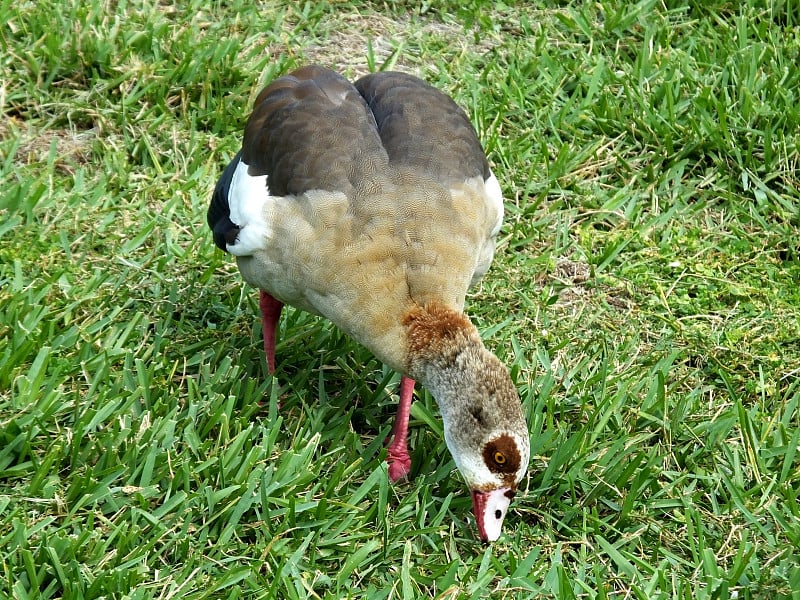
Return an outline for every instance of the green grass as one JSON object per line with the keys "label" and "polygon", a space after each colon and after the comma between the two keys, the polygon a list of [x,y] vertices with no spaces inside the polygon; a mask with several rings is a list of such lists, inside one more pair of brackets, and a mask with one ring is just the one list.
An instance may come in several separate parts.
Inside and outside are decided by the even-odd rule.
{"label": "green grass", "polygon": [[[0,431],[0,598],[626,598],[651,599],[800,598],[800,68],[800,5],[796,2],[519,2],[355,3],[251,3],[66,2],[0,2]],[[533,448],[531,467],[498,543],[485,548],[475,540],[468,497],[445,447],[435,404],[424,391],[412,410],[413,481],[388,485],[382,443],[390,428],[398,378],[328,323],[290,310],[281,324],[276,378],[267,377],[255,293],[243,286],[230,259],[213,248],[204,213],[218,173],[238,148],[242,126],[259,87],[281,72],[317,60],[355,76],[388,66],[419,74],[454,96],[473,118],[507,198],[507,218],[495,264],[467,307],[489,345],[510,365],[528,414]]]}

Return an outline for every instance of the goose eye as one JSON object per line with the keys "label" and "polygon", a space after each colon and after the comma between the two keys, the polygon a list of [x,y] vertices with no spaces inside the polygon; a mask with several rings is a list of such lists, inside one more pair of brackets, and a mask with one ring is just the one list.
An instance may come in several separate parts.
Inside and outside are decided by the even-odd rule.
{"label": "goose eye", "polygon": [[496,451],[493,456],[494,461],[499,465],[502,465],[506,463],[506,457],[502,452],[498,451]]}

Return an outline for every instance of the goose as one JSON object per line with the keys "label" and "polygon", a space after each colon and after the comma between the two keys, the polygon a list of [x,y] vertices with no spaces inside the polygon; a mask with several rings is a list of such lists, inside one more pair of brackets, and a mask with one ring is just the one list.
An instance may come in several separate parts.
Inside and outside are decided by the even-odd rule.
{"label": "goose", "polygon": [[529,464],[530,442],[520,398],[506,367],[484,345],[477,329],[463,311],[467,290],[484,276],[492,260],[503,214],[502,192],[466,113],[447,95],[415,76],[399,72],[382,72],[365,75],[353,84],[333,70],[312,64],[278,78],[260,92],[245,127],[242,147],[223,171],[214,191],[207,216],[216,246],[234,256],[243,280],[260,290],[264,345],[269,373],[274,373],[276,327],[284,304],[325,317],[401,375],[398,408],[387,446],[388,474],[393,482],[409,475],[412,466],[406,439],[415,381],[430,391],[440,410],[446,444],[469,489],[479,536],[484,543],[498,540],[506,513]]}

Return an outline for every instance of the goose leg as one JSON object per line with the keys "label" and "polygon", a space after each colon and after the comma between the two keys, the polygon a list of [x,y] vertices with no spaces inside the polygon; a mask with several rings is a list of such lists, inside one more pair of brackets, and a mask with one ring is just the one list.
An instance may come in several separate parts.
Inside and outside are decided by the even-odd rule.
{"label": "goose leg", "polygon": [[405,376],[401,377],[399,402],[394,424],[390,436],[391,442],[387,448],[388,455],[386,460],[389,464],[389,479],[394,482],[409,474],[411,469],[411,459],[408,453],[407,445],[408,425],[415,381]]}
{"label": "goose leg", "polygon": [[268,369],[270,374],[274,373],[275,367],[275,349],[276,331],[277,325],[283,305],[283,303],[275,299],[266,292],[262,290],[260,292],[260,307],[262,314],[262,327],[264,348],[267,358]]}

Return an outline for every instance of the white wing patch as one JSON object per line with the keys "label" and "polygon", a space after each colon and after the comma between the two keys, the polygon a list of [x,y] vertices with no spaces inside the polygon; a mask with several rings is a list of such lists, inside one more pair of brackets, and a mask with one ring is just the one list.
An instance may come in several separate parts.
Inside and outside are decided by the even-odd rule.
{"label": "white wing patch", "polygon": [[256,251],[265,249],[272,234],[272,229],[265,219],[265,205],[271,200],[267,184],[267,176],[252,176],[248,174],[248,165],[240,160],[235,170],[230,186],[228,196],[231,221],[240,228],[235,244],[227,244],[227,250],[232,254],[238,256],[252,255]]}
{"label": "white wing patch", "polygon": [[494,174],[490,172],[490,177],[485,181],[486,195],[490,206],[494,208],[496,213],[496,221],[491,231],[491,238],[497,237],[501,227],[504,213],[504,209],[502,191],[499,183]]}
{"label": "white wing patch", "polygon": [[476,285],[482,278],[488,270],[493,259],[495,249],[496,239],[502,225],[504,210],[502,191],[498,181],[492,172],[489,178],[484,182],[485,190],[485,196],[487,200],[487,211],[489,215],[487,222],[492,224],[489,236],[483,243],[477,256],[476,266],[471,279],[470,286]]}

